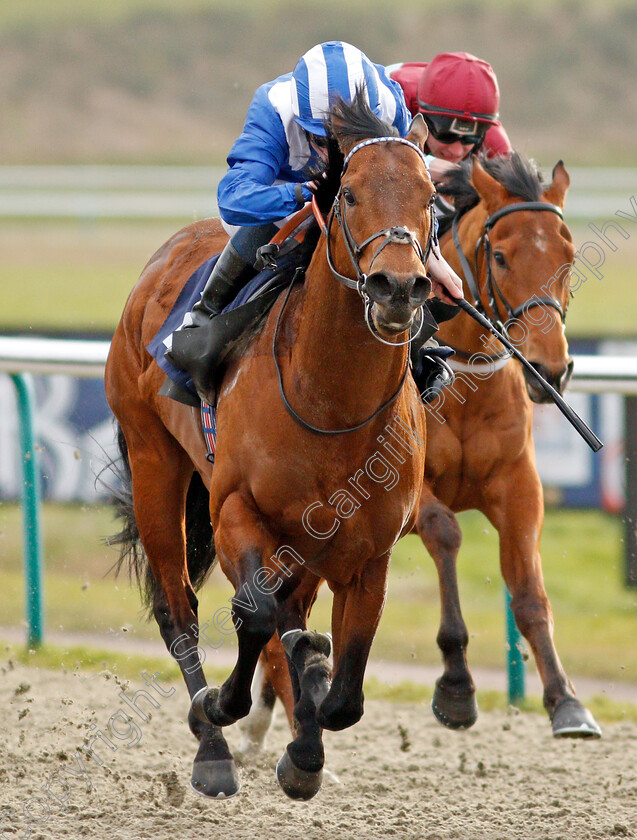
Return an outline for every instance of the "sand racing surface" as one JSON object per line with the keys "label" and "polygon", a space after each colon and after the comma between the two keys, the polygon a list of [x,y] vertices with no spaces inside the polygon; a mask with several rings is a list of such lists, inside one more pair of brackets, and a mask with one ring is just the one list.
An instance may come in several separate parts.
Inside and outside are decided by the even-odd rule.
{"label": "sand racing surface", "polygon": [[[435,722],[427,706],[368,701],[363,721],[347,731],[325,734],[327,765],[340,781],[326,781],[316,798],[306,804],[288,800],[277,784],[273,769],[290,736],[280,709],[263,753],[241,765],[243,787],[239,795],[224,802],[208,801],[189,790],[189,779],[196,743],[186,727],[187,695],[182,684],[130,684],[112,674],[63,673],[5,664],[0,675],[0,837],[63,840],[81,838],[105,840],[248,840],[290,840],[388,838],[435,840],[544,840],[637,837],[637,728],[630,723],[606,724],[602,741],[555,741],[547,717],[514,712],[484,713],[469,732],[449,732]],[[119,696],[123,689],[130,700],[138,689],[145,689],[155,704],[138,694],[136,711]],[[240,735],[234,727],[226,731],[232,750],[239,746]],[[92,743],[96,760],[89,760],[80,748]]]}

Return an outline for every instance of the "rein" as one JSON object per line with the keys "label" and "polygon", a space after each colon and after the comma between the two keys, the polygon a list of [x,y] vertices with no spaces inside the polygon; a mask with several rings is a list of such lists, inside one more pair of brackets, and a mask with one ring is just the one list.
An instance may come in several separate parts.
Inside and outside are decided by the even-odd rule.
{"label": "rein", "polygon": [[[563,218],[562,208],[550,203],[537,201],[515,203],[499,209],[486,219],[482,235],[477,241],[474,252],[474,273],[464,252],[460,240],[458,226],[458,215],[454,216],[451,229],[453,241],[457,251],[465,278],[474,301],[475,308],[505,335],[509,335],[506,324],[500,319],[496,297],[500,300],[508,315],[508,321],[515,320],[521,315],[538,306],[549,306],[557,311],[563,325],[565,320],[565,313],[559,301],[550,296],[541,297],[535,296],[527,300],[515,308],[512,307],[500,289],[495,278],[492,267],[492,249],[489,237],[489,232],[501,218],[519,211],[546,211],[554,213]],[[483,247],[486,261],[486,287],[489,307],[494,315],[489,315],[481,299],[476,277],[478,273],[478,258],[481,245]],[[511,357],[510,353],[505,349],[496,354],[488,355],[488,359],[494,361]],[[472,355],[463,351],[455,350],[459,356],[469,359]]]}
{"label": "rein", "polygon": [[[386,344],[397,347],[410,343],[417,337],[421,330],[425,319],[421,307],[421,319],[418,331],[404,342],[389,342],[382,338],[372,324],[370,314],[373,304],[365,288],[367,275],[361,270],[359,260],[364,249],[377,239],[384,238],[375,251],[370,262],[370,266],[385,247],[393,242],[411,245],[425,266],[431,249],[435,230],[433,205],[430,209],[430,233],[425,251],[407,227],[398,226],[386,228],[370,236],[361,243],[357,244],[348,225],[345,212],[341,209],[342,187],[339,187],[326,225],[314,195],[311,204],[313,213],[326,240],[326,259],[331,272],[341,284],[359,293],[365,305],[365,320],[374,337]],[[282,374],[276,354],[276,345],[282,317],[298,274],[295,274],[288,289],[277,319],[273,336],[272,350],[281,399],[287,411],[299,425],[311,432],[326,435],[347,434],[361,429],[370,423],[396,401],[402,390],[409,371],[409,355],[397,389],[373,414],[355,426],[339,429],[321,429],[304,420],[291,405],[285,393]],[[337,271],[333,262],[331,250],[331,231],[334,219],[343,233],[343,238],[356,276],[355,280]],[[345,157],[341,177],[345,172],[352,157],[357,151],[372,144],[394,142],[406,145],[416,151],[428,169],[424,154],[420,148],[405,138],[394,137],[371,138],[355,145]]]}

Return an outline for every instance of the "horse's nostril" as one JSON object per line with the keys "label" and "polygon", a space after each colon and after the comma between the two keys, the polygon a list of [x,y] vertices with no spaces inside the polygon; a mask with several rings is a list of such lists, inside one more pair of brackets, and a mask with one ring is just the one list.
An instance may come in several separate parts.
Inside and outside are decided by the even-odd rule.
{"label": "horse's nostril", "polygon": [[532,367],[537,371],[537,373],[547,380],[551,378],[549,373],[547,369],[543,364],[535,362],[531,362]]}
{"label": "horse's nostril", "polygon": [[410,302],[414,305],[421,305],[427,300],[431,292],[432,284],[429,278],[424,275],[416,276],[410,295]]}
{"label": "horse's nostril", "polygon": [[374,272],[367,277],[365,287],[367,293],[372,300],[377,303],[386,302],[390,300],[394,291],[393,286],[388,276],[382,272]]}
{"label": "horse's nostril", "polygon": [[572,357],[568,362],[559,376],[558,381],[558,389],[560,393],[563,393],[572,378],[574,363]]}

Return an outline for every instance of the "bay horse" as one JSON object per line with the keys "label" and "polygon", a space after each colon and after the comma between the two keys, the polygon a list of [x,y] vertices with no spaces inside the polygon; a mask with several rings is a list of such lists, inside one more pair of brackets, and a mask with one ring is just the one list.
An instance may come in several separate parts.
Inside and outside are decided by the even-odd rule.
{"label": "bay horse", "polygon": [[[551,401],[532,376],[506,355],[504,348],[463,312],[440,327],[439,340],[455,349],[456,382],[428,407],[428,454],[416,528],[438,569],[441,598],[441,623],[437,640],[444,658],[445,672],[438,682],[432,706],[438,719],[452,727],[472,725],[476,713],[474,688],[466,663],[467,632],[460,610],[455,569],[461,536],[455,513],[471,509],[481,510],[499,533],[501,571],[509,593],[516,624],[530,645],[543,685],[543,702],[556,737],[599,737],[601,731],[589,711],[579,701],[561,663],[553,639],[553,616],[543,580],[540,544],[544,510],[542,488],[536,467],[532,431],[532,404]],[[442,254],[464,279],[465,292],[494,324],[504,324],[511,341],[561,395],[571,377],[573,365],[564,331],[570,292],[568,283],[575,252],[572,236],[562,214],[570,179],[561,160],[554,168],[551,185],[545,187],[534,164],[516,154],[458,170],[445,189],[456,201],[457,219],[441,241]]]}
{"label": "bay horse", "polygon": [[[450,363],[456,370],[456,381],[425,407],[427,411],[427,454],[416,529],[436,564],[440,584],[441,620],[437,641],[443,655],[444,673],[435,686],[432,708],[438,721],[451,728],[469,728],[477,718],[475,688],[467,664],[468,633],[461,614],[455,565],[462,534],[455,513],[471,509],[481,510],[499,532],[501,573],[511,596],[511,605],[518,628],[530,644],[544,688],[543,701],[556,737],[597,737],[602,733],[589,711],[581,704],[561,664],[553,640],[553,617],[543,581],[539,545],[544,513],[542,488],[535,464],[532,431],[532,404],[546,401],[545,393],[494,338],[463,312],[441,325],[436,339],[457,350]],[[554,168],[551,185],[544,187],[535,164],[515,153],[512,157],[468,163],[455,170],[438,190],[455,201],[456,220],[440,238],[442,254],[463,279],[465,295],[496,324],[505,323],[509,338],[561,394],[573,371],[563,327],[569,299],[568,279],[575,251],[562,211],[570,180],[562,161]],[[292,697],[283,666],[284,658],[275,638],[265,649],[261,681],[255,684],[254,715],[243,722],[246,749],[259,747],[266,733],[276,695],[283,700],[289,719],[293,719]]]}
{"label": "bay horse", "polygon": [[[330,126],[344,159],[340,185],[302,285],[295,283],[228,358],[217,391],[217,446],[213,469],[208,461],[198,410],[157,395],[165,376],[146,349],[193,271],[228,240],[217,220],[200,221],[180,231],[152,256],[130,295],[112,342],[105,375],[107,398],[120,426],[120,447],[133,495],[124,509],[123,549],[139,576],[145,577],[147,597],[168,650],[178,660],[190,697],[189,726],[199,743],[190,783],[197,792],[212,798],[232,797],[240,788],[238,772],[221,729],[249,713],[251,681],[262,649],[277,631],[285,647],[296,704],[297,735],[277,765],[277,779],[292,798],[311,798],[320,788],[324,758],[322,729],[340,730],[357,722],[363,714],[363,674],[385,599],[388,566],[393,545],[414,527],[424,465],[425,417],[418,391],[408,371],[409,333],[432,289],[425,270],[432,234],[433,189],[422,150],[428,133],[423,120],[416,117],[405,139],[372,114],[361,91],[350,105],[341,102],[330,111]],[[201,662],[196,594],[216,555],[236,593],[222,618],[226,631],[232,621],[239,639],[236,667],[220,689],[208,687]],[[308,631],[294,590],[323,578],[333,592],[332,637]],[[412,443],[407,457],[390,473],[376,442],[386,429]],[[328,662],[333,647],[333,672]]]}

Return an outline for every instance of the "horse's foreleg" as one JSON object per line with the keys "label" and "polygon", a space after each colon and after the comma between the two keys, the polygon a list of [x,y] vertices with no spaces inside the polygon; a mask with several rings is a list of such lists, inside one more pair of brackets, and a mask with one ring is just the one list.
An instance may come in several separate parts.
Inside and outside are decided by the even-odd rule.
{"label": "horse's foreleg", "polygon": [[441,619],[437,642],[443,656],[444,672],[436,683],[432,705],[433,713],[441,723],[450,728],[468,728],[476,722],[478,712],[475,696],[475,688],[467,663],[466,654],[468,635],[460,607],[456,568],[456,562],[462,536],[458,522],[453,512],[433,495],[425,484],[420,499],[417,520],[418,532],[435,563],[438,572],[441,609]]}
{"label": "horse's foreleg", "polygon": [[334,667],[332,684],[327,696],[318,708],[317,721],[321,727],[332,730],[340,730],[355,724],[363,715],[363,680],[370,649],[382,612],[385,600],[390,552],[366,563],[359,575],[346,584],[329,584],[334,593],[332,627],[334,650]]}
{"label": "horse's foreleg", "polygon": [[329,661],[332,646],[329,637],[320,633],[307,631],[306,620],[320,584],[320,579],[309,573],[305,573],[296,589],[280,606],[278,624],[281,645],[287,657],[294,701],[293,714],[293,731],[295,736],[277,765],[277,779],[287,795],[294,799],[309,799],[317,793],[322,783],[324,759],[321,728],[316,719],[317,709],[326,697],[330,686],[331,667]]}
{"label": "horse's foreleg", "polygon": [[[252,706],[249,714],[239,722],[239,726],[244,737],[241,750],[245,755],[259,751],[262,747],[273,717],[276,698],[280,699],[284,707],[292,734],[295,733],[294,707],[298,699],[293,692],[290,666],[277,632],[267,644],[262,652],[252,685]],[[289,630],[306,628],[306,619],[315,600],[320,582],[314,575],[300,573],[301,582],[279,607],[278,629],[281,634]]]}
{"label": "horse's foreleg", "polygon": [[508,472],[505,480],[491,482],[489,489],[489,502],[484,511],[499,532],[501,569],[505,583],[511,595],[511,606],[517,626],[531,647],[544,688],[543,702],[552,722],[553,734],[557,737],[599,737],[601,731],[590,713],[575,697],[575,690],[562,665],[553,641],[553,618],[550,603],[544,587],[539,543],[543,520],[543,507],[541,487],[536,471],[531,464],[524,462]]}
{"label": "horse's foreleg", "polygon": [[264,561],[273,555],[276,547],[255,511],[248,506],[239,493],[234,493],[224,501],[220,514],[218,527],[215,536],[216,545],[223,571],[236,588],[232,601],[232,616],[238,639],[238,656],[235,668],[219,690],[200,691],[193,699],[192,711],[199,719],[221,726],[230,725],[249,713],[251,705],[251,685],[261,651],[276,631],[277,600],[272,593],[277,591],[276,574],[264,567]]}

